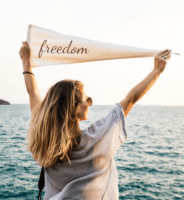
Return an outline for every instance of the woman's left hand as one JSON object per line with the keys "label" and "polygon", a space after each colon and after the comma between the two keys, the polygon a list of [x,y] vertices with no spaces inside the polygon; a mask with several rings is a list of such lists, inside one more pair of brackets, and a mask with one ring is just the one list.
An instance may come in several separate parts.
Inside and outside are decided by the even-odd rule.
{"label": "woman's left hand", "polygon": [[19,53],[20,57],[22,60],[22,62],[25,62],[30,61],[30,48],[26,40],[25,42],[23,41],[22,43],[23,45],[20,50]]}

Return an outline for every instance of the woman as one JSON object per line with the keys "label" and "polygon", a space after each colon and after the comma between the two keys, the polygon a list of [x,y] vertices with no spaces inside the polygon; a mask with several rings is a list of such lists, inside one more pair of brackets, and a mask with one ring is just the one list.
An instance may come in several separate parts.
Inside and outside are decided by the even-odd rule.
{"label": "woman", "polygon": [[124,99],[115,105],[107,115],[81,131],[79,127],[79,122],[88,119],[88,110],[92,103],[92,99],[86,95],[83,84],[79,81],[66,79],[58,82],[51,87],[42,101],[41,99],[34,75],[30,65],[30,49],[27,42],[24,41],[19,53],[23,63],[23,70],[28,72],[24,74],[26,87],[29,95],[32,114],[28,134],[28,150],[30,150],[36,162],[45,169],[45,177],[46,189],[45,200],[52,199],[63,199],[67,200],[71,199],[84,200],[119,200],[118,180],[118,176],[115,163],[113,157],[120,146],[125,140],[127,136],[125,125],[125,118],[128,114],[135,103],[150,89],[164,69],[171,56],[171,50],[166,49],[157,54],[154,59],[154,68],[149,75],[129,92]]}

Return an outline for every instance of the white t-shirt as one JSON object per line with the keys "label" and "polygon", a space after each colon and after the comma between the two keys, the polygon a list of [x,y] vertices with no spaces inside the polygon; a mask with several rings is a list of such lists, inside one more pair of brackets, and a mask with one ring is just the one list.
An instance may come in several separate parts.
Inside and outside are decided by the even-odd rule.
{"label": "white t-shirt", "polygon": [[71,166],[68,162],[62,163],[58,162],[57,164],[49,168],[45,168],[45,180],[46,192],[44,200],[105,200],[119,200],[118,175],[116,165],[113,157],[120,146],[126,140],[127,136],[125,125],[125,117],[123,109],[120,103],[116,103],[116,104],[105,117],[102,118],[83,130],[82,131],[81,141],[78,147],[73,149],[71,160]]}

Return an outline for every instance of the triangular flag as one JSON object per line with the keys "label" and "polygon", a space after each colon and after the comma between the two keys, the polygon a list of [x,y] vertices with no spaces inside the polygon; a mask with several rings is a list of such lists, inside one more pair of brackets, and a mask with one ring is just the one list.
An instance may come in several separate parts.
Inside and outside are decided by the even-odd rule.
{"label": "triangular flag", "polygon": [[31,56],[30,60],[32,68],[41,66],[52,65],[57,65],[73,63],[80,63],[84,62],[104,60],[117,59],[129,58],[144,57],[152,57],[156,55],[156,54],[161,51],[157,50],[146,49],[133,47],[113,44],[100,42],[78,37],[63,34],[50,30],[33,25],[29,25],[28,30],[27,37],[27,41],[30,47],[31,51]]}

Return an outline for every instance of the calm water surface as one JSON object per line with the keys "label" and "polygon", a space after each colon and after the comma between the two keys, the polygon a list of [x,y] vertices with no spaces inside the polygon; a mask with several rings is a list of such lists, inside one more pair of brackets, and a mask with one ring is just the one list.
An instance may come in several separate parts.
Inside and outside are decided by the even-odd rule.
{"label": "calm water surface", "polygon": [[[120,199],[184,199],[184,107],[150,106],[134,106],[128,115],[125,120],[128,137],[126,141],[117,152],[115,156],[115,160],[119,176],[119,187]],[[27,134],[27,126],[29,122],[31,113],[29,104],[13,104],[11,105],[0,105],[0,199],[7,199],[11,200],[16,199],[22,200],[37,199],[38,187],[37,189],[40,168],[32,158],[30,153],[26,149],[24,142]],[[80,122],[81,129],[85,128],[106,115],[114,105],[110,106],[96,106],[90,107],[89,120]]]}

